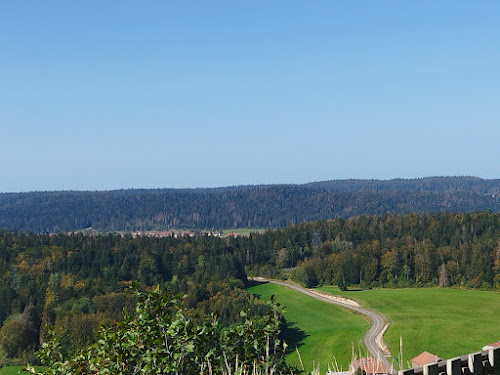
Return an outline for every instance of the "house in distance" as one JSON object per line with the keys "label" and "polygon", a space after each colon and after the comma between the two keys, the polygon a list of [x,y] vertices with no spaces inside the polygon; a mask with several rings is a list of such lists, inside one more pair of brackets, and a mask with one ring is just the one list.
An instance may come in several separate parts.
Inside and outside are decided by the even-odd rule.
{"label": "house in distance", "polygon": [[423,367],[424,365],[442,360],[441,358],[433,354],[426,351],[425,351],[420,354],[412,359],[412,367],[414,368]]}

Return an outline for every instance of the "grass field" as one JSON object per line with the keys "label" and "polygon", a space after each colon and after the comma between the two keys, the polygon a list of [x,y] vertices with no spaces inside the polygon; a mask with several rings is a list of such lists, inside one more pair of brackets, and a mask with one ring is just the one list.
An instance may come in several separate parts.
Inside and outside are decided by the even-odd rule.
{"label": "grass field", "polygon": [[225,235],[232,233],[238,233],[238,235],[243,236],[249,236],[251,232],[252,233],[262,233],[266,231],[266,229],[262,228],[238,228],[234,229],[224,229],[222,234]]}
{"label": "grass field", "polygon": [[[26,372],[20,370],[24,367],[22,366],[5,366],[7,367],[0,368],[0,375],[17,375],[17,374],[21,375],[25,374],[27,375],[30,373]],[[39,366],[36,366],[37,371],[43,371],[43,367]]]}
{"label": "grass field", "polygon": [[286,309],[285,316],[290,325],[286,339],[292,351],[287,355],[288,362],[299,365],[298,358],[295,349],[297,345],[306,370],[312,370],[313,361],[319,362],[323,373],[327,370],[327,364],[333,362],[333,354],[336,358],[338,363],[344,370],[348,370],[348,364],[351,360],[353,342],[357,351],[359,345],[364,345],[361,340],[371,324],[362,317],[334,305],[322,302],[282,286],[267,283],[254,286],[249,288],[249,292],[257,295],[264,300],[269,300],[271,295],[275,294],[275,300],[283,305]]}
{"label": "grass field", "polygon": [[436,288],[416,289],[377,289],[361,291],[353,291],[341,292],[337,287],[319,287],[321,291],[347,296],[384,315],[392,323],[384,337],[392,352],[396,357],[399,350],[400,335],[403,339],[403,347],[404,363],[425,350],[444,358],[449,358],[480,350],[485,345],[500,340],[500,293],[475,290],[447,289]]}

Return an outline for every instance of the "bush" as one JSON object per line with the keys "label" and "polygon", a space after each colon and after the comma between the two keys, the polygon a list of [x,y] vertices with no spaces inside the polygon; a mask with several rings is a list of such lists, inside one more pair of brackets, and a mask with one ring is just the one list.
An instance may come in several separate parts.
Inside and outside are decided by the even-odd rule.
{"label": "bush", "polygon": [[[236,368],[242,369],[271,371],[276,374],[298,372],[286,364],[284,357],[286,346],[279,338],[284,319],[276,304],[271,302],[271,310],[268,314],[252,320],[246,318],[246,313],[241,313],[245,321],[223,328],[214,316],[196,325],[185,314],[182,299],[161,292],[158,287],[150,293],[138,292],[135,282],[132,287],[132,293],[138,298],[134,314],[124,313],[124,319],[114,327],[101,329],[98,341],[68,358],[63,358],[58,339],[53,331],[49,332],[48,341],[41,346],[40,359],[50,367],[44,374],[142,374],[161,373],[184,374],[212,374],[236,372]],[[34,368],[27,367],[32,374],[37,374]]]}
{"label": "bush", "polygon": [[15,314],[9,317],[1,328],[0,331],[0,346],[4,355],[10,358],[25,358],[31,352],[35,351],[38,343],[37,340],[38,334],[33,316],[33,306],[27,306],[22,314]]}

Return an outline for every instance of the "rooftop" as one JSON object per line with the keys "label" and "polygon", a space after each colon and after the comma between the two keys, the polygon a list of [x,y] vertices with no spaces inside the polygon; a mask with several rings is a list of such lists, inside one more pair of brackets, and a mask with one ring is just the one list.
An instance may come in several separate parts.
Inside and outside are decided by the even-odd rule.
{"label": "rooftop", "polygon": [[423,366],[423,365],[442,360],[441,358],[433,354],[426,351],[425,351],[420,354],[412,359],[412,363],[413,363],[419,366]]}
{"label": "rooftop", "polygon": [[487,345],[482,348],[482,350],[488,350],[496,348],[500,348],[500,341],[498,342],[497,342]]}

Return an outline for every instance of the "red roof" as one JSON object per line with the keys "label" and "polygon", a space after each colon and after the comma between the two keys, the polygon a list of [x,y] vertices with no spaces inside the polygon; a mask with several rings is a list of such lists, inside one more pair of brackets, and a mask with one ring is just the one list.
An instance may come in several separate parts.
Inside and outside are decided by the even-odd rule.
{"label": "red roof", "polygon": [[351,367],[355,370],[359,368],[364,371],[367,375],[374,374],[388,374],[388,370],[382,361],[376,360],[372,358],[361,358],[361,359],[351,362]]}
{"label": "red roof", "polygon": [[[486,350],[496,348],[500,348],[500,341],[498,342],[497,342],[487,345],[484,347],[483,346],[483,350]],[[488,349],[485,349],[486,348]]]}
{"label": "red roof", "polygon": [[423,366],[423,365],[442,360],[441,358],[437,356],[426,351],[424,351],[419,355],[413,358],[411,361],[419,366]]}

